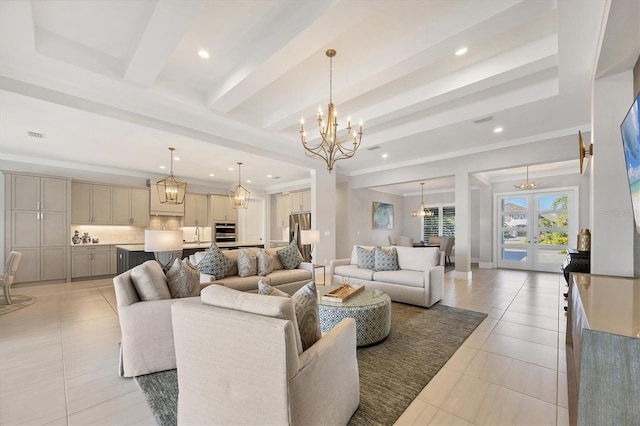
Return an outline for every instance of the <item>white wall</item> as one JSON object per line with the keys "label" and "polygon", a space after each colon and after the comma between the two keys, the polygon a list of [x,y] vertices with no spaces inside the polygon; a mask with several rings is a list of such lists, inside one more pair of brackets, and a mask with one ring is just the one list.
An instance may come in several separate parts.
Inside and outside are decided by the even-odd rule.
{"label": "white wall", "polygon": [[4,273],[5,260],[6,256],[5,251],[5,186],[5,177],[4,173],[0,173],[0,273]]}

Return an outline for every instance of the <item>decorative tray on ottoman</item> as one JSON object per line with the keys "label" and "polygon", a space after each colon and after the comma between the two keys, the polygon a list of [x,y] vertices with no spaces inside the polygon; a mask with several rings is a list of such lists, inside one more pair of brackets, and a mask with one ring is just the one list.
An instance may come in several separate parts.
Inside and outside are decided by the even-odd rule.
{"label": "decorative tray on ottoman", "polygon": [[335,289],[328,293],[322,296],[322,300],[332,302],[342,303],[364,290],[364,286],[360,285],[344,284]]}

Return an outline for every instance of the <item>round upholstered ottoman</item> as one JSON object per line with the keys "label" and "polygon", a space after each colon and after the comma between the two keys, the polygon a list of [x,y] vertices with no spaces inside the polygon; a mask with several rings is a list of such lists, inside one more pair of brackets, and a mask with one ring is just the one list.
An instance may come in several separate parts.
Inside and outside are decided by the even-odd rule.
{"label": "round upholstered ottoman", "polygon": [[379,342],[389,335],[391,324],[391,301],[388,295],[379,290],[367,288],[353,297],[342,303],[326,301],[322,299],[323,295],[340,286],[318,286],[318,296],[320,323],[322,332],[326,333],[330,330],[344,318],[353,318],[356,323],[357,346],[364,346]]}

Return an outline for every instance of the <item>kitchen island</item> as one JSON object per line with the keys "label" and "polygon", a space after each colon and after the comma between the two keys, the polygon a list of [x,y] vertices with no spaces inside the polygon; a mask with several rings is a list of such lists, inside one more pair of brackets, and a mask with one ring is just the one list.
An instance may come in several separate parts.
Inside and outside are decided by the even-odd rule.
{"label": "kitchen island", "polygon": [[[120,274],[148,260],[154,260],[154,252],[144,252],[144,244],[129,244],[125,245],[116,245],[117,255],[117,273]],[[264,248],[264,242],[220,242],[215,244],[222,250],[228,250],[242,248]],[[210,246],[212,242],[202,242],[198,243],[184,243],[182,257],[186,257],[199,251],[206,251]]]}

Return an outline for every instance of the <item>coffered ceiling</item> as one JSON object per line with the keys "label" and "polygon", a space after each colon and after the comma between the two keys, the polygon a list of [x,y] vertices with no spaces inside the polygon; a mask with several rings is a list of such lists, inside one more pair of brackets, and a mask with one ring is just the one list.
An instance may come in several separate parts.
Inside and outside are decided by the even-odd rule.
{"label": "coffered ceiling", "polygon": [[[342,119],[364,120],[363,144],[354,157],[337,163],[337,172],[345,176],[398,167],[410,161],[427,163],[466,154],[528,144],[590,130],[590,84],[605,5],[600,1],[424,0],[228,0],[126,0],[2,0],[0,6],[0,167],[24,164],[136,176],[161,177],[169,161],[168,146],[176,146],[175,174],[201,184],[224,185],[237,180],[237,172],[228,169],[243,161],[243,178],[252,180],[250,187],[265,189],[307,178],[311,167],[322,169],[321,160],[305,157],[299,138],[299,120],[304,117],[308,138],[313,140],[315,115],[319,105],[325,110],[329,95],[329,61],[324,52],[331,47],[338,51],[333,61],[333,99]],[[468,53],[457,57],[454,53],[465,46]],[[209,59],[199,58],[198,51],[207,50]],[[44,134],[44,138],[29,137],[29,131]],[[525,157],[513,166],[526,165]]]}

